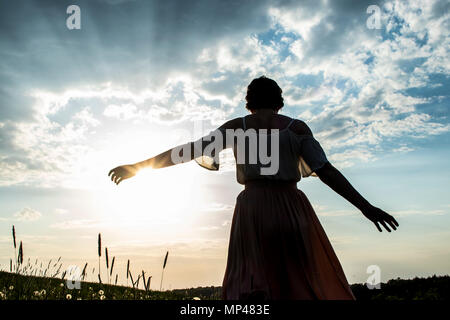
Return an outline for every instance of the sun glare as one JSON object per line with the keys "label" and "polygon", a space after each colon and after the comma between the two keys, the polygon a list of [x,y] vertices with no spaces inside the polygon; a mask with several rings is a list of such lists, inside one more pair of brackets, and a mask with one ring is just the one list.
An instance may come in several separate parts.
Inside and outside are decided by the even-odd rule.
{"label": "sun glare", "polygon": [[107,210],[104,210],[104,217],[113,228],[122,229],[137,229],[150,227],[167,236],[177,234],[183,234],[188,232],[200,210],[197,210],[200,205],[200,196],[196,194],[198,189],[196,171],[190,164],[162,169],[145,169],[141,171],[132,179],[122,182],[119,186],[113,185],[108,191],[108,197]]}

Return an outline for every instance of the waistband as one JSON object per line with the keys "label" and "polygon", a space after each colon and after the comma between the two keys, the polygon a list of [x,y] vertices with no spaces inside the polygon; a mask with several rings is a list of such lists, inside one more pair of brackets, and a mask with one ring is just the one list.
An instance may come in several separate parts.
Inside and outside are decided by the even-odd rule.
{"label": "waistband", "polygon": [[293,188],[297,188],[297,181],[276,180],[274,179],[253,179],[255,180],[250,180],[245,182],[245,187],[246,189],[254,187],[282,187]]}

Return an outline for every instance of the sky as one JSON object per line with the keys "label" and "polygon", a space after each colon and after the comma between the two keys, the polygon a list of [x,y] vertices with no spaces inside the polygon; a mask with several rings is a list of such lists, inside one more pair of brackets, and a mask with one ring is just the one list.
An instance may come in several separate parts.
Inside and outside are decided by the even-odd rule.
{"label": "sky", "polygon": [[[280,113],[306,121],[329,159],[371,203],[393,215],[401,225],[395,233],[380,232],[355,208],[314,177],[303,178],[297,186],[307,194],[339,258],[349,282],[366,282],[368,266],[379,266],[382,280],[450,274],[450,193],[448,185],[450,169],[449,85],[450,81],[449,43],[450,9],[449,1],[199,1],[136,1],[118,0],[88,1],[2,1],[0,8],[0,269],[9,270],[9,259],[14,257],[10,227],[15,224],[18,240],[23,242],[25,259],[46,263],[61,256],[64,268],[72,264],[81,267],[88,261],[88,280],[96,279],[98,232],[115,260],[120,283],[125,283],[126,260],[130,259],[133,274],[146,273],[152,275],[152,288],[159,288],[164,254],[170,251],[162,288],[168,289],[220,285],[224,276],[233,207],[242,186],[237,183],[230,150],[220,153],[224,164],[218,172],[207,171],[193,162],[159,170],[144,170],[136,177],[117,186],[107,179],[108,170],[118,165],[144,160],[176,145],[197,139],[227,120],[245,115],[245,89],[253,78],[265,75],[279,82],[286,103]],[[67,29],[67,6],[74,4],[80,7],[81,29]],[[373,4],[377,10],[367,10]]]}

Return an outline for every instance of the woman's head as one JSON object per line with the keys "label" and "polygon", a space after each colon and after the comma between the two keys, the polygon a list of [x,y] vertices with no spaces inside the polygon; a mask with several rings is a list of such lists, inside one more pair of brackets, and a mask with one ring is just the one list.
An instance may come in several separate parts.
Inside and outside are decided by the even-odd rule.
{"label": "woman's head", "polygon": [[275,81],[264,76],[261,77],[254,79],[249,85],[247,89],[246,102],[247,100],[246,107],[249,111],[254,111],[258,109],[268,108],[277,111],[282,108],[284,104],[282,96],[282,90]]}

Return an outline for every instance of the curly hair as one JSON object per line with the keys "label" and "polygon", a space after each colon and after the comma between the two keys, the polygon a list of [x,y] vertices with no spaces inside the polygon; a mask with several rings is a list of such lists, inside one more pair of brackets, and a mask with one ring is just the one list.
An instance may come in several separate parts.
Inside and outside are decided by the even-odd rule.
{"label": "curly hair", "polygon": [[277,111],[284,106],[284,101],[282,95],[282,90],[275,81],[271,79],[264,76],[255,79],[247,86],[246,104],[246,108],[251,111],[258,109],[267,108],[272,109]]}

